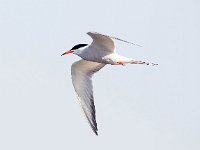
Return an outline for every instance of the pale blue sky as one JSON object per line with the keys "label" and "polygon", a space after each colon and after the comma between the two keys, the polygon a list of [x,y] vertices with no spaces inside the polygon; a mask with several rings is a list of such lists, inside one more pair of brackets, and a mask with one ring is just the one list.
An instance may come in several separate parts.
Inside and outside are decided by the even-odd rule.
{"label": "pale blue sky", "polygon": [[[125,0],[121,1],[111,0],[103,0],[99,1],[87,0],[83,1],[69,0],[0,0],[0,123],[0,150],[49,150],[84,149],[91,150],[114,149],[119,150],[124,149],[147,150],[200,150],[200,97],[199,93],[200,85],[200,63],[199,58],[200,52],[200,3],[196,0],[169,0],[165,1],[157,0]],[[140,65],[114,66],[107,66],[94,76],[94,92],[99,132],[99,137],[95,136],[84,117],[77,100],[71,81],[71,64],[80,58],[74,55],[59,57],[64,51],[79,43],[90,43],[91,39],[85,32],[94,31],[118,37],[142,45],[142,48],[116,41],[117,51],[121,54],[139,60],[154,62],[160,65],[153,67]]]}

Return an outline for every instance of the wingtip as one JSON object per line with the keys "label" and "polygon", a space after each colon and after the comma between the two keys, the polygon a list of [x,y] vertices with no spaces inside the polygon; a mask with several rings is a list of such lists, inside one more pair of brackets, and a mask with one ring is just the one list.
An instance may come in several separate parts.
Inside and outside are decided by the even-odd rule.
{"label": "wingtip", "polygon": [[90,124],[91,127],[96,136],[98,136],[98,130],[96,122],[95,125]]}
{"label": "wingtip", "polygon": [[92,129],[96,136],[98,136],[98,129],[96,124],[96,126],[92,126],[90,123]]}
{"label": "wingtip", "polygon": [[98,136],[98,132],[96,131],[94,131],[95,135]]}

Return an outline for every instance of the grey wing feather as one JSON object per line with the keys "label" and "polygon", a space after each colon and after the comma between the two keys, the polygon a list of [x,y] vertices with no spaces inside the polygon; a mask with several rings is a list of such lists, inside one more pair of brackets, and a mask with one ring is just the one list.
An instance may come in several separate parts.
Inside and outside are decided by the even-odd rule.
{"label": "grey wing feather", "polygon": [[98,71],[106,65],[104,64],[98,63],[84,60],[80,60],[72,64],[71,70],[72,78],[72,82],[75,90],[78,96],[79,101],[86,117],[92,129],[96,135],[98,135],[97,131],[98,131],[96,120],[96,115],[94,101],[93,92],[92,77],[94,73]]}
{"label": "grey wing feather", "polygon": [[87,33],[93,40],[93,41],[91,45],[93,47],[96,49],[103,50],[110,52],[114,52],[115,47],[114,42],[110,37],[96,32],[89,32]]}
{"label": "grey wing feather", "polygon": [[[112,45],[112,47],[111,47],[114,51],[115,46],[114,48],[114,43],[112,39],[118,40],[123,42],[127,43],[141,47],[143,46],[127,41],[113,36],[105,35],[100,33],[94,32],[88,32],[87,34],[91,36],[93,39],[93,40],[97,41],[95,40],[98,39],[93,37],[99,37],[103,38],[103,36],[105,40],[106,38],[109,42],[110,40],[110,45]],[[102,43],[106,41],[101,41]]]}

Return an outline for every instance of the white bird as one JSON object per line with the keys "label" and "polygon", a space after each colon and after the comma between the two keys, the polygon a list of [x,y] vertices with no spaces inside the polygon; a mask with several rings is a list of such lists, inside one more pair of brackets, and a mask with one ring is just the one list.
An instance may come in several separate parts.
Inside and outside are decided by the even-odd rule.
{"label": "white bird", "polygon": [[113,39],[119,40],[127,43],[134,44],[132,43],[118,38],[105,35],[95,32],[90,32],[86,33],[93,39],[93,41],[90,45],[86,44],[80,44],[76,45],[71,49],[62,54],[61,56],[63,55],[72,53],[77,55],[82,58],[82,59],[72,64],[71,69],[72,82],[82,108],[87,119],[92,129],[96,135],[98,135],[97,131],[98,131],[96,120],[95,107],[94,102],[93,91],[92,78],[93,74],[100,70],[102,68],[107,64],[115,65],[136,64],[156,65],[158,64],[143,62],[144,61],[139,61],[119,55],[115,51],[115,47]]}

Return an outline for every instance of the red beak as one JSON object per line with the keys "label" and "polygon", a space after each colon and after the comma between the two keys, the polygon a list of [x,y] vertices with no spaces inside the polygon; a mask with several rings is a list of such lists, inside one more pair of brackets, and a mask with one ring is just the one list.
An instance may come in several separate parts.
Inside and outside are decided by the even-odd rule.
{"label": "red beak", "polygon": [[69,54],[74,52],[74,50],[69,50],[67,51],[60,56],[62,56],[66,54]]}

